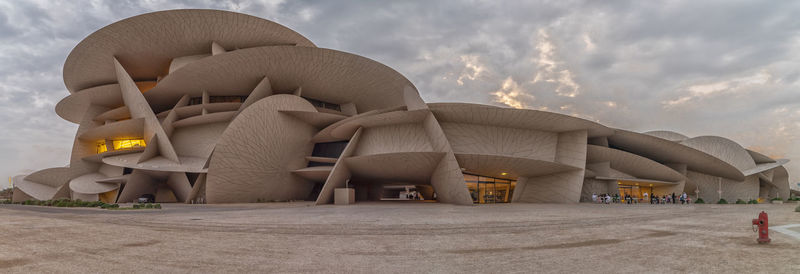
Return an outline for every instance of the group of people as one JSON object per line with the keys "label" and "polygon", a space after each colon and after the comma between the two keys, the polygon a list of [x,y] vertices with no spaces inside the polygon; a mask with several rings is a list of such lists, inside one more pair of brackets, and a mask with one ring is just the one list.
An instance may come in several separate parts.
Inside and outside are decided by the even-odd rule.
{"label": "group of people", "polygon": [[679,195],[672,193],[671,195],[665,194],[659,196],[654,193],[643,192],[643,198],[633,197],[629,194],[622,196],[615,194],[612,196],[606,193],[598,196],[595,192],[592,195],[592,201],[595,203],[603,203],[607,204],[614,203],[620,203],[635,204],[648,201],[652,204],[676,204],[680,201],[680,204],[687,204],[691,203],[691,200],[685,192]]}

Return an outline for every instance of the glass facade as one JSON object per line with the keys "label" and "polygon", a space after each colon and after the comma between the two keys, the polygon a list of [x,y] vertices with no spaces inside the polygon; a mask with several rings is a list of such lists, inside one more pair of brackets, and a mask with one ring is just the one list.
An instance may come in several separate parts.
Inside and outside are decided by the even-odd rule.
{"label": "glass facade", "polygon": [[[629,194],[631,198],[636,201],[641,201],[644,197],[644,193],[648,193],[648,197],[653,193],[653,189],[652,185],[646,186],[641,186],[637,183],[633,184],[629,184],[620,182],[618,182],[618,186],[619,194],[622,198],[624,203],[624,197]],[[643,202],[649,202],[648,200]]]}
{"label": "glass facade", "polygon": [[112,140],[113,144],[114,150],[120,150],[137,148],[146,146],[145,141],[142,139],[126,139],[124,140]]}
{"label": "glass facade", "polygon": [[480,204],[491,203],[506,203],[510,202],[516,184],[516,180],[511,180],[468,174],[464,173],[464,178],[474,203]]}
{"label": "glass facade", "polygon": [[302,97],[312,104],[314,106],[320,108],[324,108],[339,111],[341,111],[341,108],[339,104],[335,104],[318,100],[310,98],[304,97]]}
{"label": "glass facade", "polygon": [[98,154],[106,152],[107,150],[106,142],[104,141],[102,141],[97,143],[97,152]]}

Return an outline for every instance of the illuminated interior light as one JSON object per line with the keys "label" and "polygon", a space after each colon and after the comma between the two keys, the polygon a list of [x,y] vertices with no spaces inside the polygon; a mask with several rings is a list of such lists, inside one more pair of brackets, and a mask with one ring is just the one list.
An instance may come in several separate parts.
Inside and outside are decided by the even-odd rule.
{"label": "illuminated interior light", "polygon": [[97,152],[98,154],[103,153],[107,151],[107,147],[105,141],[99,141],[97,145]]}
{"label": "illuminated interior light", "polygon": [[146,147],[145,141],[142,139],[126,139],[124,140],[115,140],[113,141],[113,145],[115,150],[120,150],[137,148],[142,147]]}
{"label": "illuminated interior light", "polygon": [[506,175],[509,173],[506,172],[502,172],[501,175]]}

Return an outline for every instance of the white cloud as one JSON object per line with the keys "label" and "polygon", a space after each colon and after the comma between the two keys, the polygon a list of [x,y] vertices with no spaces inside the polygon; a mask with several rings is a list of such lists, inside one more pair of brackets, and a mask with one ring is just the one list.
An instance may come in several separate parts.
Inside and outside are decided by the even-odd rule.
{"label": "white cloud", "polygon": [[565,68],[562,68],[562,63],[555,60],[556,48],[552,42],[547,32],[543,29],[539,29],[538,34],[538,39],[536,48],[539,52],[538,57],[534,61],[537,66],[537,71],[531,83],[535,84],[541,82],[557,84],[554,91],[558,96],[574,97],[579,94],[580,85],[575,82],[572,72]]}
{"label": "white cloud", "polygon": [[680,106],[690,102],[693,100],[699,100],[707,97],[711,97],[723,94],[729,94],[749,92],[750,91],[749,87],[763,85],[768,83],[773,76],[765,70],[760,70],[760,71],[750,76],[740,77],[730,79],[706,84],[698,84],[689,86],[683,89],[689,93],[679,97],[679,98],[662,102],[665,107],[670,108]]}
{"label": "white cloud", "polygon": [[511,76],[508,76],[503,82],[500,89],[495,91],[491,93],[495,97],[495,101],[511,107],[520,109],[523,108],[528,108],[527,104],[521,99],[528,100],[532,100],[536,98],[534,96],[526,93],[522,90],[517,82],[513,80]]}
{"label": "white cloud", "polygon": [[586,33],[584,33],[582,37],[585,44],[585,50],[587,51],[591,51],[595,50],[596,46],[593,42],[590,36]]}
{"label": "white cloud", "polygon": [[460,61],[465,65],[460,75],[456,81],[459,84],[457,85],[464,86],[464,79],[475,80],[487,69],[479,61],[478,56],[474,55],[460,55]]}

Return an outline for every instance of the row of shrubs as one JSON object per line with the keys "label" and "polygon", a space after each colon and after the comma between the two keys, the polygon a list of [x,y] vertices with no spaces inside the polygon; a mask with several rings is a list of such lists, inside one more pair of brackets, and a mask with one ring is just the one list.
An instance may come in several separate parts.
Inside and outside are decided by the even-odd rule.
{"label": "row of shrubs", "polygon": [[[79,199],[75,200],[65,199],[58,199],[54,200],[28,200],[21,202],[15,204],[30,205],[46,206],[65,207],[99,207],[103,209],[116,209],[120,208],[119,204],[110,204],[99,201],[83,201]],[[145,203],[147,204],[134,204],[132,209],[162,209],[160,204]]]}
{"label": "row of shrubs", "polygon": [[146,204],[135,204],[131,207],[134,209],[160,209],[162,208],[160,204],[144,203]]}
{"label": "row of shrubs", "polygon": [[75,200],[65,199],[57,199],[55,200],[27,200],[18,204],[29,205],[49,206],[62,207],[100,207],[106,204],[100,201],[83,201],[79,199]]}

